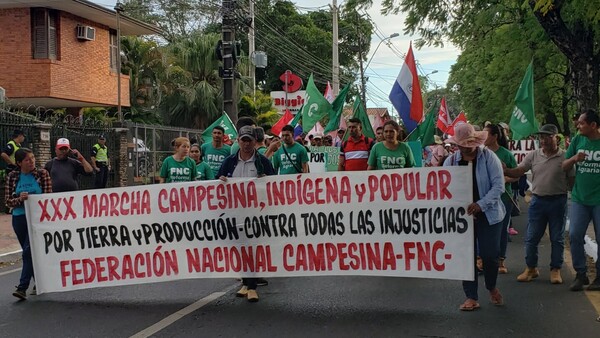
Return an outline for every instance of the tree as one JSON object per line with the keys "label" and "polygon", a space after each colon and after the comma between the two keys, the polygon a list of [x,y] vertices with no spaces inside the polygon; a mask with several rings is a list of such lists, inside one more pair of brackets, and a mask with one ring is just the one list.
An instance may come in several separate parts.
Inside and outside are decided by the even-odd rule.
{"label": "tree", "polygon": [[[401,11],[407,14],[405,33],[418,34],[422,37],[417,43],[418,47],[424,44],[433,45],[442,45],[445,38],[449,38],[452,42],[461,46],[470,42],[481,38],[506,24],[520,24],[528,14],[534,14],[537,21],[549,38],[568,61],[571,80],[578,109],[597,108],[599,101],[598,91],[600,66],[599,47],[597,36],[599,28],[599,1],[528,0],[528,7],[522,7],[523,2],[518,0],[501,0],[491,1],[469,0],[446,2],[431,0],[414,1],[410,0],[383,0],[384,12],[388,14],[396,14]],[[369,0],[352,0],[364,6],[369,6]]]}
{"label": "tree", "polygon": [[220,5],[210,0],[126,0],[123,2],[124,14],[137,19],[157,25],[162,31],[162,37],[168,41],[173,42],[183,37],[187,37],[201,30],[208,25],[212,25],[220,21]]}

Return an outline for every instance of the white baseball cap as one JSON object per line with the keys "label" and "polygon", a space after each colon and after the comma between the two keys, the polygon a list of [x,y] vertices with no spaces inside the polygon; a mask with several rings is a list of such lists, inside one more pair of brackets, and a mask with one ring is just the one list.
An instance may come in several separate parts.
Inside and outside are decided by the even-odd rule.
{"label": "white baseball cap", "polygon": [[59,148],[66,147],[70,149],[70,143],[68,139],[66,138],[62,138],[58,139],[56,144],[56,148]]}

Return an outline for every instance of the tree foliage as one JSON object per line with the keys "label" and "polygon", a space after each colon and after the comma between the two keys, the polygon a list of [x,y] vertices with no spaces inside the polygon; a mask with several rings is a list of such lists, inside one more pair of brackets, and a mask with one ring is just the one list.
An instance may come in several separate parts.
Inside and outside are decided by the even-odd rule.
{"label": "tree foliage", "polygon": [[[454,90],[459,91],[461,101],[470,117],[479,122],[491,118],[507,120],[513,99],[527,64],[534,60],[536,95],[536,111],[542,121],[556,123],[563,119],[563,128],[568,129],[568,114],[575,109],[598,108],[599,62],[600,41],[598,37],[600,0],[529,0],[496,0],[492,1],[472,0],[451,1],[423,0],[383,0],[383,13],[390,15],[405,13],[405,33],[421,36],[414,44],[418,47],[425,45],[441,46],[448,40],[461,48],[463,52],[451,73],[449,85]],[[351,0],[352,5],[358,8],[371,6],[373,0]]]}

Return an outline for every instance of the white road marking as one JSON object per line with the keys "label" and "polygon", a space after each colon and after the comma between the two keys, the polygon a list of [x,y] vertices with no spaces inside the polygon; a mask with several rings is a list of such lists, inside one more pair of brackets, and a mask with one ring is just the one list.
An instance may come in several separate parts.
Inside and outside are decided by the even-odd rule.
{"label": "white road marking", "polygon": [[226,294],[230,292],[234,288],[239,286],[239,284],[235,284],[228,287],[222,291],[215,292],[178,311],[168,316],[160,321],[141,331],[131,336],[130,338],[143,338],[148,337],[164,329],[177,321],[217,299]]}
{"label": "white road marking", "polygon": [[0,276],[2,276],[10,274],[16,272],[18,272],[22,270],[22,268],[17,268],[19,269],[14,269],[9,271],[1,272],[0,271]]}

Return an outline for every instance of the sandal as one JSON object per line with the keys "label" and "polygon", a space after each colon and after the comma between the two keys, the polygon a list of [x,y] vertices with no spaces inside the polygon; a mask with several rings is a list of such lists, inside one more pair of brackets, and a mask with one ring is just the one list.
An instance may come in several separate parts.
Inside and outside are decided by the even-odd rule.
{"label": "sandal", "polygon": [[459,308],[462,311],[472,311],[480,308],[480,305],[476,300],[468,298]]}
{"label": "sandal", "polygon": [[493,290],[490,290],[490,300],[494,305],[499,306],[500,306],[504,305],[502,296],[500,293],[498,288],[494,288]]}

